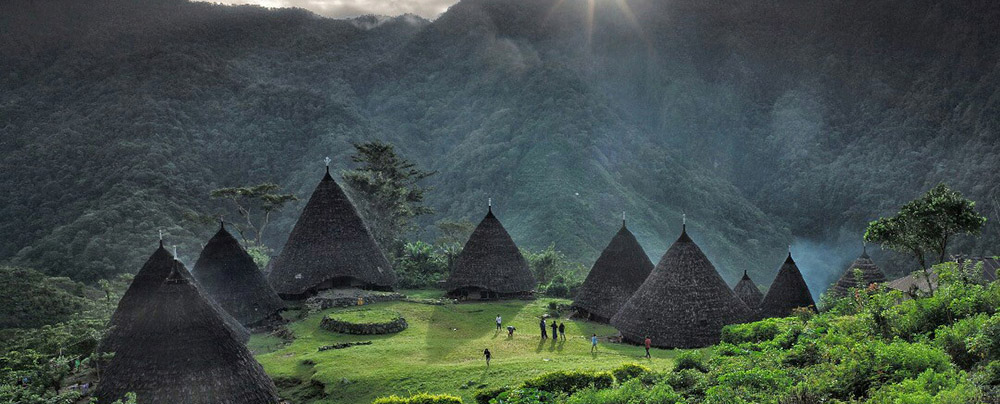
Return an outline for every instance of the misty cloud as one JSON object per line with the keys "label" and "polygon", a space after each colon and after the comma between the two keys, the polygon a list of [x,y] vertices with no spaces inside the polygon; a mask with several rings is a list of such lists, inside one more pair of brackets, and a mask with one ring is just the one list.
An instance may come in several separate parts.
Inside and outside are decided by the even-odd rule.
{"label": "misty cloud", "polygon": [[409,13],[430,19],[436,18],[459,0],[216,0],[215,3],[226,4],[254,4],[266,7],[294,7],[306,9],[322,16],[337,18],[353,17],[370,14],[396,16]]}

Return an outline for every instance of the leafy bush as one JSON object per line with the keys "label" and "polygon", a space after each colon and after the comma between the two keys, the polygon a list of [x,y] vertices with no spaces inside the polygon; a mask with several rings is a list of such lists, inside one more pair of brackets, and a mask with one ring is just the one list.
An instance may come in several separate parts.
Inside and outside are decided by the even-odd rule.
{"label": "leafy bush", "polygon": [[931,369],[927,369],[916,377],[903,380],[898,383],[885,385],[873,392],[868,403],[875,404],[894,404],[898,403],[929,404],[962,404],[980,402],[980,394],[978,390],[968,379],[964,373],[951,369],[941,372]]}
{"label": "leafy bush", "polygon": [[395,261],[393,266],[398,278],[399,286],[403,288],[419,288],[432,287],[445,278],[450,271],[448,251],[440,251],[428,243],[417,241],[403,245],[400,255]]}
{"label": "leafy bush", "polygon": [[784,396],[792,385],[792,380],[784,371],[771,369],[753,368],[752,369],[740,370],[718,375],[716,379],[717,384],[706,391],[705,403],[721,403],[750,402],[757,403],[776,402],[777,398]]}
{"label": "leafy bush", "polygon": [[647,367],[632,363],[627,363],[619,366],[611,371],[612,374],[618,383],[625,383],[625,382],[651,372],[652,370]]}
{"label": "leafy bush", "polygon": [[420,393],[409,397],[401,397],[394,395],[387,397],[377,398],[372,404],[462,404],[461,398],[445,394],[437,395],[424,393]]}
{"label": "leafy bush", "polygon": [[781,330],[783,325],[787,323],[787,319],[779,318],[770,318],[764,320],[750,323],[727,325],[722,329],[721,338],[722,342],[738,345],[745,342],[756,343],[773,340]]}
{"label": "leafy bush", "polygon": [[675,361],[674,372],[689,369],[697,370],[701,372],[708,372],[708,368],[703,361],[702,354],[698,351],[689,351],[679,354]]}
{"label": "leafy bush", "polygon": [[587,388],[571,396],[565,403],[570,404],[621,404],[625,403],[646,404],[671,404],[684,402],[684,397],[674,391],[672,387],[665,383],[660,383],[647,387],[638,379],[632,379],[617,388],[611,389],[601,389]]}
{"label": "leafy bush", "polygon": [[996,360],[1000,359],[1000,314],[995,314],[984,322],[978,334],[971,338],[968,344],[971,352],[976,354],[986,360]]}
{"label": "leafy bush", "polygon": [[589,387],[599,388],[598,389],[611,387],[614,383],[614,379],[611,373],[607,372],[558,371],[544,374],[532,379],[525,381],[523,387],[530,389],[535,389],[546,392],[571,394],[576,391]]}
{"label": "leafy bush", "polygon": [[689,397],[703,396],[708,383],[706,375],[698,370],[690,369],[685,370],[670,372],[664,379],[665,383],[672,387],[672,389]]}
{"label": "leafy bush", "polygon": [[491,400],[489,404],[544,404],[556,402],[554,395],[549,392],[533,388],[518,388],[501,393],[499,396]]}
{"label": "leafy bush", "polygon": [[961,320],[950,326],[941,326],[935,331],[934,342],[942,349],[951,356],[953,362],[960,367],[967,370],[971,368],[982,359],[976,354],[970,351],[969,342],[979,331],[984,325],[988,318],[984,313],[976,316],[971,317]]}
{"label": "leafy bush", "polygon": [[482,389],[475,392],[474,397],[477,403],[478,404],[489,404],[491,400],[497,397],[501,394],[510,390],[510,387],[498,387],[496,388]]}

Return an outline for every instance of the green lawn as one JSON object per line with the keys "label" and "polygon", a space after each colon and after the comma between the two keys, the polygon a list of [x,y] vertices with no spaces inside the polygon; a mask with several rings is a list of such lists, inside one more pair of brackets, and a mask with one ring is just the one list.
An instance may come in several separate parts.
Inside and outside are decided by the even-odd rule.
{"label": "green lawn", "polygon": [[[655,350],[652,360],[645,359],[643,348],[607,342],[602,338],[597,355],[590,353],[589,335],[595,333],[603,337],[617,334],[613,328],[589,322],[562,320],[567,326],[567,341],[540,340],[537,322],[540,316],[548,311],[548,302],[569,303],[565,300],[540,299],[533,301],[516,301],[438,305],[403,302],[378,303],[369,307],[399,312],[409,323],[409,329],[394,335],[372,336],[338,334],[320,329],[318,324],[325,315],[339,310],[333,309],[313,314],[288,326],[296,336],[295,342],[283,347],[277,338],[260,335],[254,335],[249,345],[268,373],[275,379],[284,398],[299,402],[345,403],[369,404],[374,398],[391,394],[404,395],[421,392],[448,393],[462,396],[466,403],[474,403],[472,396],[477,388],[514,384],[538,374],[558,370],[602,370],[614,368],[622,363],[639,363],[657,369],[670,368],[675,351]],[[319,352],[317,347],[351,341],[373,341],[371,345]],[[505,331],[495,332],[494,318],[498,313],[503,316],[504,326],[511,324],[518,328],[513,338],[508,338]],[[494,354],[491,366],[488,370],[481,353],[486,347]],[[315,395],[321,387],[326,397],[302,399],[311,391]],[[292,380],[308,381],[300,386],[290,387]],[[431,297],[432,293],[424,292],[421,297]]]}

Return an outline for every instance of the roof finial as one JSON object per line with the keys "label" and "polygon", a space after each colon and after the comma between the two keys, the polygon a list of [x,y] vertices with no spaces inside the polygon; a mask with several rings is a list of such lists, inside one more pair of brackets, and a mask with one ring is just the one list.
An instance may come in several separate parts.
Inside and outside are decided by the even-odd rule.
{"label": "roof finial", "polygon": [[177,245],[174,245],[173,248],[173,255],[176,260],[177,254]]}
{"label": "roof finial", "polygon": [[788,257],[791,258],[791,246],[789,243],[788,248]]}
{"label": "roof finial", "polygon": [[488,198],[488,211],[491,212],[492,212],[492,197]]}
{"label": "roof finial", "polygon": [[330,157],[328,156],[323,160],[325,161],[326,169],[326,173],[329,174],[329,170],[330,162],[332,161]]}
{"label": "roof finial", "polygon": [[224,216],[222,215],[219,216],[220,230],[225,229]]}
{"label": "roof finial", "polygon": [[682,232],[686,232],[686,213],[683,213],[682,216]]}
{"label": "roof finial", "polygon": [[626,220],[626,213],[624,210],[622,213],[622,222],[623,226],[625,226]]}
{"label": "roof finial", "polygon": [[163,233],[162,229],[160,229],[158,230],[159,236],[159,242],[161,249],[163,246]]}

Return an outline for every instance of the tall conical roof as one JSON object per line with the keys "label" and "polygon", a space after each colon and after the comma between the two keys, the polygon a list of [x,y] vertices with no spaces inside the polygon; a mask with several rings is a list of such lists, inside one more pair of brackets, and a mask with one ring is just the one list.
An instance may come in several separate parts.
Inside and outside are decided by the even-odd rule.
{"label": "tall conical roof", "polygon": [[852,288],[858,287],[858,280],[855,275],[855,270],[860,270],[862,287],[866,287],[873,283],[884,283],[888,281],[885,275],[868,255],[865,249],[863,252],[845,271],[839,280],[831,286],[829,292],[836,296],[847,296]]}
{"label": "tall conical roof", "polygon": [[446,288],[450,293],[466,288],[478,288],[504,295],[528,293],[534,290],[537,284],[535,279],[528,266],[527,262],[514,242],[490,208],[486,216],[475,229],[461,252],[455,260],[454,267],[446,284]]}
{"label": "tall conical roof", "polygon": [[728,286],[705,255],[684,230],[680,237],[667,251],[642,285],[611,320],[611,324],[619,330],[627,341],[639,343],[648,335],[655,346],[673,348],[695,348],[716,344],[720,339],[721,329],[725,325],[744,321],[751,316],[750,310]]}
{"label": "tall conical roof", "polygon": [[755,310],[759,307],[763,299],[763,295],[757,286],[748,275],[745,270],[743,276],[739,282],[735,285],[734,290],[736,294],[750,309]]}
{"label": "tall conical roof", "polygon": [[180,268],[172,272],[155,291],[141,297],[133,303],[142,316],[136,316],[131,327],[112,331],[122,343],[104,371],[95,393],[101,403],[109,403],[122,398],[129,392],[135,392],[138,402],[146,404],[190,403],[197,404],[269,404],[278,403],[276,387],[237,336],[226,324],[216,309],[186,276],[182,276]]}
{"label": "tall conical roof", "polygon": [[251,257],[234,237],[227,231],[223,225],[205,246],[195,264],[193,274],[205,292],[210,296],[224,309],[241,323],[248,326],[276,314],[284,306],[283,302],[270,285]]}
{"label": "tall conical roof", "polygon": [[760,318],[777,317],[785,317],[790,315],[793,309],[801,307],[810,307],[815,311],[815,303],[800,271],[789,253],[789,254],[771,285],[761,304]]}
{"label": "tall conical roof", "polygon": [[623,223],[622,227],[612,239],[593,266],[573,302],[573,306],[591,315],[592,319],[603,322],[609,321],[648,277],[654,266],[634,236]]}
{"label": "tall conical roof", "polygon": [[[98,346],[98,352],[116,352],[120,343],[116,336],[133,326],[139,317],[144,315],[141,308],[142,302],[150,296],[157,290],[172,271],[177,271],[181,276],[194,280],[187,269],[166,250],[161,242],[159,247],[151,256],[135,276],[119,303],[109,322],[109,330]],[[241,343],[248,341],[250,334],[240,323],[208,297],[208,302],[219,312],[221,317]]]}
{"label": "tall conical roof", "polygon": [[314,191],[292,231],[280,255],[273,260],[273,267],[268,276],[268,280],[279,295],[287,299],[297,299],[324,288],[332,282],[354,280],[374,289],[391,289],[397,281],[393,269],[354,206],[341,188],[331,176],[328,170]]}

